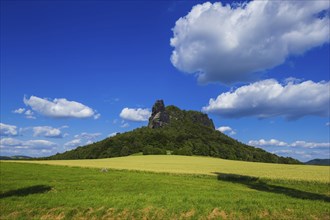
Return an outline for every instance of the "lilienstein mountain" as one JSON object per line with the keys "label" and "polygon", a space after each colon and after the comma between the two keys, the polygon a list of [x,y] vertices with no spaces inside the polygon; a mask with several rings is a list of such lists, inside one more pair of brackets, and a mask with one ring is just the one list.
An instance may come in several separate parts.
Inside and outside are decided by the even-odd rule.
{"label": "lilienstein mountain", "polygon": [[213,122],[207,115],[196,111],[188,111],[182,110],[173,105],[165,107],[163,100],[157,100],[152,109],[152,113],[147,127],[138,128],[128,132],[122,133],[95,143],[77,148],[73,150],[51,156],[44,159],[87,159],[106,158],[124,156],[142,152],[146,155],[151,154],[165,154],[169,153],[179,155],[195,155],[216,157],[225,159],[262,162],[275,163],[300,163],[299,161],[292,158],[278,156],[257,148],[246,145],[235,140],[215,129]]}

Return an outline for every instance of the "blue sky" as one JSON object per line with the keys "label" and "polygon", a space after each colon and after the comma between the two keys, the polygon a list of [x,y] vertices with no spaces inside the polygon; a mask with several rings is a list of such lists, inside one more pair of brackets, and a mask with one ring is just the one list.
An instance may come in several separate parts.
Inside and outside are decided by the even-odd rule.
{"label": "blue sky", "polygon": [[330,100],[329,67],[329,1],[252,2],[246,3],[189,1],[1,1],[1,155],[17,155],[44,156],[67,150],[108,137],[114,133],[128,131],[147,124],[148,113],[156,99],[163,99],[167,105],[173,104],[181,108],[206,112],[214,121],[217,128],[238,140],[284,156],[291,156],[303,161],[315,158],[329,158],[329,112]]}

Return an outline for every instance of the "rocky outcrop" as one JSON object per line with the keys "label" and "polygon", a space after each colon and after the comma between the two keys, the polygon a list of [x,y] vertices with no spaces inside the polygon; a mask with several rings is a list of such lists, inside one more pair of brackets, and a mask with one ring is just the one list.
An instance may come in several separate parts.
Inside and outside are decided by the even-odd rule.
{"label": "rocky outcrop", "polygon": [[190,123],[197,124],[212,128],[214,131],[215,127],[213,121],[209,118],[207,114],[204,114],[200,112],[194,111],[188,111],[182,110],[175,106],[169,106],[165,107],[163,100],[157,100],[153,106],[152,109],[152,114],[150,118],[149,117],[149,122],[148,127],[151,128],[160,128],[175,121],[180,121],[180,123],[185,123],[183,124]]}
{"label": "rocky outcrop", "polygon": [[165,106],[163,100],[157,100],[153,106],[152,109],[152,114],[150,118],[149,117],[149,122],[148,127],[151,128],[158,128],[162,127],[170,122],[170,119],[168,114],[165,109]]}

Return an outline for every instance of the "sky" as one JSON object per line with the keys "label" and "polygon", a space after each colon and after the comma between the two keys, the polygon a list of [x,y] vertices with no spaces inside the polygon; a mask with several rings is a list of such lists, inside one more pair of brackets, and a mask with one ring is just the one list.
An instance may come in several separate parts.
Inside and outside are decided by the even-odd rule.
{"label": "sky", "polygon": [[330,158],[329,115],[330,110],[329,39],[329,1],[210,1],[44,1],[5,1],[1,2],[1,120],[0,133],[1,137],[0,154],[5,156],[22,155],[37,157],[51,155],[69,150],[139,127],[147,125],[153,103],[158,99],[163,99],[166,105],[175,105],[182,109],[201,111],[209,115],[218,130],[244,143],[261,148],[281,156],[288,156],[304,161],[316,158]]}

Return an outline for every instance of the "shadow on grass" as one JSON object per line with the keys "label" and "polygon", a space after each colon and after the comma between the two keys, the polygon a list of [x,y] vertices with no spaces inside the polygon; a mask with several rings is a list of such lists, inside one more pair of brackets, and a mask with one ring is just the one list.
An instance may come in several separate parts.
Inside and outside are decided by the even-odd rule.
{"label": "shadow on grass", "polygon": [[0,195],[0,199],[1,199],[14,196],[26,196],[32,194],[38,194],[47,192],[51,190],[51,187],[46,185],[34,185],[36,186],[27,187],[14,190],[6,191],[8,192],[2,193]]}
{"label": "shadow on grass", "polygon": [[273,193],[282,194],[295,198],[313,200],[318,200],[323,201],[330,202],[330,197],[329,197],[325,195],[308,192],[303,191],[286,187],[269,184],[264,181],[263,181],[256,177],[247,176],[234,174],[230,174],[218,173],[216,172],[218,179],[219,180],[242,184],[245,185],[250,188],[253,189],[261,191]]}

